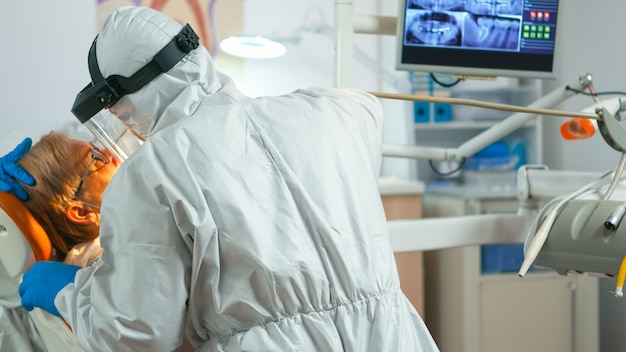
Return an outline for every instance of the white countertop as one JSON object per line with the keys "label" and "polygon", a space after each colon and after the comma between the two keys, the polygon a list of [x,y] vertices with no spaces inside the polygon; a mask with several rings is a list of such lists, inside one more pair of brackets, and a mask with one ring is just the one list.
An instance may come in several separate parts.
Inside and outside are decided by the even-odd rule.
{"label": "white countertop", "polygon": [[517,199],[517,194],[515,188],[498,185],[489,188],[463,185],[453,186],[433,186],[429,185],[423,193],[435,195],[439,195],[471,199]]}
{"label": "white countertop", "polygon": [[419,195],[424,193],[425,187],[425,183],[418,181],[412,181],[404,180],[393,177],[380,177],[378,183],[380,192],[382,196],[397,195]]}
{"label": "white countertop", "polygon": [[434,194],[476,199],[517,199],[516,172],[465,172],[463,180],[461,184],[445,181],[427,183],[425,193],[428,194]]}

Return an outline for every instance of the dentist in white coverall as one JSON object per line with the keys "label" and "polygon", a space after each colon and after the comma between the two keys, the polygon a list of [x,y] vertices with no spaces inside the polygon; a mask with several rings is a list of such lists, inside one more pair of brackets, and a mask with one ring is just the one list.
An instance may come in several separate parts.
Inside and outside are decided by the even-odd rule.
{"label": "dentist in white coverall", "polygon": [[[175,351],[186,339],[199,351],[367,351],[414,352],[438,350],[423,321],[401,291],[377,183],[381,162],[383,115],[378,100],[365,92],[353,89],[307,89],[276,97],[249,98],[239,91],[230,78],[215,70],[210,54],[201,45],[185,54],[175,65],[135,91],[122,88],[120,97],[107,107],[146,141],[122,164],[103,195],[101,217],[102,266],[62,270],[39,262],[25,275],[20,291],[24,308],[54,306],[71,327],[81,347],[91,351]],[[182,24],[150,8],[126,7],[112,12],[95,41],[96,65],[89,65],[92,79],[133,76],[181,32]]]}

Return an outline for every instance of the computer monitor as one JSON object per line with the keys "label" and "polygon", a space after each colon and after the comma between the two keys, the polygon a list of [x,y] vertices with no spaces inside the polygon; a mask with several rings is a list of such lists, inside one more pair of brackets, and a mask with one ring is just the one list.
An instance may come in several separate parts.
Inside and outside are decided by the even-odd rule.
{"label": "computer monitor", "polygon": [[436,73],[448,73],[460,76],[540,78],[556,78],[555,69],[558,52],[557,48],[559,7],[559,0],[399,0],[400,6],[398,20],[396,69],[403,70]]}

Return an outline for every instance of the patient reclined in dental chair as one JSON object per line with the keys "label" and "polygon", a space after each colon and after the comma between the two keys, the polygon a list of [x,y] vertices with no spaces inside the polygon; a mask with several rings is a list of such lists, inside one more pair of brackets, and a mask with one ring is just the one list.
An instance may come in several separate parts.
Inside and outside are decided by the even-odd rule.
{"label": "patient reclined in dental chair", "polygon": [[22,309],[18,288],[22,275],[35,261],[50,260],[52,253],[52,246],[45,232],[22,203],[12,194],[0,192],[0,351],[82,351],[75,341],[70,329],[62,319],[37,308],[30,312]]}

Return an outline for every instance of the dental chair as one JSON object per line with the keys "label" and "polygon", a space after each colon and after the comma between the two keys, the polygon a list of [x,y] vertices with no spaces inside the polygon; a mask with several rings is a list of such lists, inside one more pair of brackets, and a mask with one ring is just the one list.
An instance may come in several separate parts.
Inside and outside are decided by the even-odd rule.
{"label": "dental chair", "polygon": [[[43,344],[48,351],[82,351],[75,341],[70,329],[64,320],[37,308],[25,315],[25,311],[21,311],[21,301],[18,291],[18,287],[23,273],[37,261],[50,260],[52,253],[52,245],[44,230],[20,200],[8,193],[0,192],[0,306],[2,316],[7,325],[9,319],[30,319],[23,324],[35,326],[36,331],[30,331],[29,335],[38,333],[39,336],[28,336],[35,340],[35,344]],[[0,339],[0,345],[4,342]],[[28,326],[25,331],[29,330]]]}

